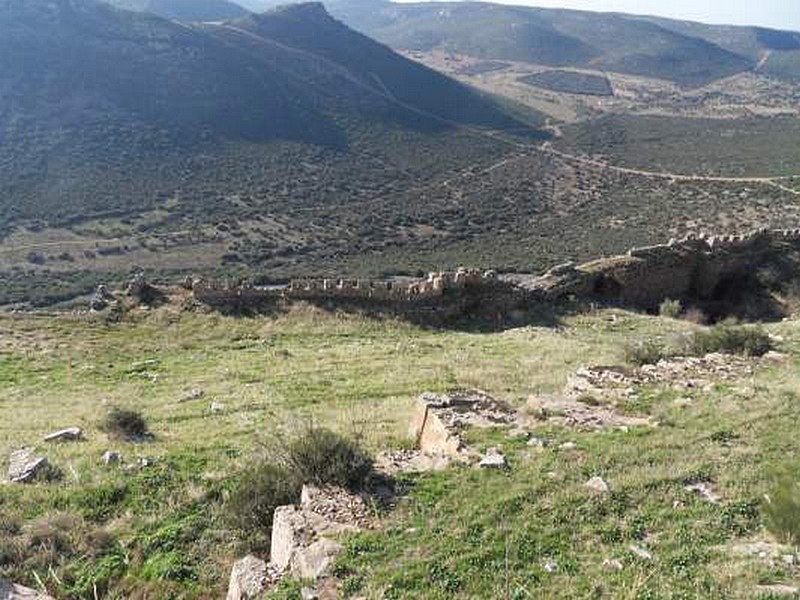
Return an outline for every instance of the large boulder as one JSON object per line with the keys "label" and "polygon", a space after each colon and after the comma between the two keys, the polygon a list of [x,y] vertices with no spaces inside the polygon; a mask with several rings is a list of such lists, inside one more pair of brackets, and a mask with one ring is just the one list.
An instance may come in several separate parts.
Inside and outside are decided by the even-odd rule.
{"label": "large boulder", "polygon": [[248,555],[238,561],[234,564],[231,572],[227,596],[227,600],[248,600],[259,598],[267,588],[268,582],[268,566],[266,562],[252,555]]}
{"label": "large boulder", "polygon": [[50,466],[47,458],[42,456],[36,456],[32,448],[21,448],[12,452],[9,458],[8,481],[15,483],[26,483],[31,482],[40,476],[47,474],[50,470]]}
{"label": "large boulder", "polygon": [[0,577],[0,600],[53,600],[53,598],[36,590],[12,583]]}
{"label": "large boulder", "polygon": [[342,545],[335,541],[328,538],[320,538],[307,547],[298,549],[293,555],[290,566],[290,571],[292,575],[301,579],[308,579],[315,580],[329,573],[331,567],[336,557],[343,549]]}
{"label": "large boulder", "polygon": [[272,563],[282,570],[288,569],[293,557],[300,548],[310,545],[315,535],[313,530],[304,512],[299,508],[293,505],[277,507],[274,512],[271,540],[270,558]]}

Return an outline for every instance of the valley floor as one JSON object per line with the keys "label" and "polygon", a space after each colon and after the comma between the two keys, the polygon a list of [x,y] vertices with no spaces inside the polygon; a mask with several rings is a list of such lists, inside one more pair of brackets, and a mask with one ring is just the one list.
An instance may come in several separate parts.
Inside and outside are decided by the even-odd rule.
{"label": "valley floor", "polygon": [[[609,309],[565,317],[555,326],[529,326],[493,333],[424,329],[401,322],[329,313],[302,307],[276,317],[238,318],[184,312],[171,306],[131,313],[115,324],[95,315],[0,315],[0,455],[6,457],[15,447],[33,445],[64,473],[61,482],[0,486],[0,575],[64,598],[217,598],[223,596],[232,562],[250,550],[251,540],[227,526],[229,480],[274,442],[310,421],[362,439],[371,451],[408,447],[407,430],[415,398],[421,393],[476,387],[521,408],[531,395],[557,393],[579,366],[622,364],[624,346],[632,340],[668,336],[697,327],[682,321]],[[766,325],[785,361],[752,360],[752,373],[696,389],[657,384],[639,386],[617,406],[625,414],[651,417],[659,426],[590,433],[543,423],[533,434],[553,441],[540,449],[499,429],[469,433],[472,447],[502,446],[511,467],[506,471],[485,471],[467,467],[404,477],[408,491],[394,510],[382,515],[379,529],[349,536],[336,568],[343,597],[442,599],[449,598],[769,598],[779,585],[798,586],[800,573],[795,554],[776,545],[767,530],[764,494],[772,494],[782,469],[797,468],[800,366],[800,324],[792,320]],[[155,437],[139,443],[113,441],[97,427],[110,405],[142,411]],[[51,445],[41,441],[46,433],[68,426],[82,426],[86,441]],[[711,504],[685,486],[701,481],[712,485],[721,502]],[[149,464],[131,469],[104,466],[100,458],[108,449],[120,452],[125,465]],[[583,484],[598,475],[611,490],[603,498],[589,492]],[[272,596],[298,599],[299,585],[288,581]],[[761,541],[777,555],[747,550]]]}

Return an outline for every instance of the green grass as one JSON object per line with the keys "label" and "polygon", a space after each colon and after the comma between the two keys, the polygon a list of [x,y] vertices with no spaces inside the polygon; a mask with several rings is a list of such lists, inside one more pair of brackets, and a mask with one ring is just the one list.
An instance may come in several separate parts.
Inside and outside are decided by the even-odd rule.
{"label": "green grass", "polygon": [[[557,391],[580,364],[619,364],[626,341],[691,329],[681,321],[608,310],[569,318],[556,328],[528,327],[490,334],[427,330],[396,321],[381,321],[300,309],[276,318],[235,319],[212,314],[178,313],[168,306],[112,325],[90,317],[0,316],[0,455],[26,442],[38,445],[65,474],[61,483],[3,487],[0,497],[0,574],[35,587],[37,575],[57,598],[92,598],[94,585],[105,598],[151,597],[196,598],[223,596],[231,563],[248,550],[248,539],[228,526],[224,510],[236,477],[272,439],[314,423],[347,434],[361,434],[371,451],[404,445],[413,399],[421,392],[476,386],[520,407],[530,394]],[[497,431],[472,432],[469,442],[478,448],[502,444],[512,469],[502,474],[463,468],[408,479],[410,491],[380,529],[351,536],[336,570],[349,594],[377,598],[752,598],[756,582],[798,581],[796,568],[733,555],[727,548],[734,543],[767,536],[762,498],[774,488],[774,468],[800,449],[796,434],[798,370],[793,361],[788,367],[759,366],[753,379],[729,382],[692,394],[695,402],[683,409],[671,402],[680,394],[665,387],[647,388],[619,408],[633,414],[651,414],[660,427],[626,432],[584,433],[544,425],[539,432],[557,443],[538,451]],[[112,404],[133,408],[145,415],[154,440],[140,443],[114,441],[97,429]],[[45,446],[40,438],[53,429],[74,424],[85,428],[86,442]],[[767,326],[769,332],[783,335],[780,351],[800,355],[800,329],[794,321]],[[720,506],[706,504],[683,487],[697,480],[711,480],[725,502]],[[120,450],[127,464],[148,456],[152,466],[129,470],[103,466],[99,458],[106,449]],[[605,478],[612,491],[606,498],[592,497],[581,485],[594,474]],[[653,561],[635,558],[628,549],[632,543],[652,551]],[[601,565],[605,558],[621,560],[623,571],[609,571]],[[288,582],[275,597],[296,597],[297,587]],[[205,390],[203,399],[181,401],[192,387]],[[220,415],[208,411],[212,399],[226,404]],[[562,441],[575,441],[576,450],[558,450]]]}

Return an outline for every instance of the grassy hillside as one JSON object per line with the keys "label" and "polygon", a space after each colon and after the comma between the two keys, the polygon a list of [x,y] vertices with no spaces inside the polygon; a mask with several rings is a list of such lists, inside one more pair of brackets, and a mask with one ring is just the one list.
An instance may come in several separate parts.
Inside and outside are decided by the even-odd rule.
{"label": "grassy hillside", "polygon": [[[37,445],[65,475],[60,482],[4,487],[0,502],[0,574],[65,598],[129,598],[145,592],[150,597],[206,598],[223,596],[232,561],[247,552],[254,537],[230,526],[228,494],[239,473],[249,469],[266,444],[309,420],[347,434],[359,433],[371,451],[408,446],[405,434],[414,398],[422,392],[478,387],[520,407],[530,394],[557,392],[579,365],[621,363],[627,341],[675,334],[695,327],[680,321],[607,310],[564,319],[557,328],[535,326],[488,334],[424,330],[401,323],[301,310],[273,318],[234,319],[162,309],[111,324],[90,317],[0,315],[0,456],[23,444]],[[344,538],[346,549],[336,568],[346,597],[451,598],[506,597],[570,598],[600,593],[613,597],[767,598],[756,585],[798,582],[797,565],[736,551],[743,544],[774,539],[765,529],[764,494],[773,494],[780,468],[791,467],[799,447],[795,432],[800,329],[795,320],[768,326],[781,339],[779,350],[791,354],[786,364],[753,361],[755,374],[688,391],[664,385],[644,386],[618,408],[627,414],[654,416],[660,427],[595,433],[542,424],[533,435],[553,439],[551,446],[537,449],[499,430],[470,433],[469,442],[478,449],[501,444],[511,465],[506,473],[461,468],[406,478],[408,492],[396,510],[382,516],[379,530]],[[142,442],[114,441],[97,427],[111,405],[141,410],[155,438]],[[58,427],[83,426],[86,442],[45,445],[40,438]],[[712,482],[722,504],[709,504],[684,486],[699,479]],[[149,467],[103,467],[100,458],[109,448],[121,452],[128,466],[147,456]],[[598,498],[582,486],[596,474],[609,483],[610,494]],[[291,584],[272,597],[297,598],[299,586]],[[645,549],[652,558],[637,557],[630,547]],[[224,403],[223,412],[210,412],[211,401]],[[204,390],[204,397],[191,399],[191,389]]]}

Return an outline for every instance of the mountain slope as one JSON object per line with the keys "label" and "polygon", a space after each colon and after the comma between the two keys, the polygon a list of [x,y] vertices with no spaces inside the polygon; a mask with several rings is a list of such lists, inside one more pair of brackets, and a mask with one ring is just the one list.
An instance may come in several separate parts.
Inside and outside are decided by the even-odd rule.
{"label": "mountain slope", "polygon": [[205,21],[217,21],[240,18],[247,14],[247,10],[238,4],[227,0],[105,0],[111,4],[122,9],[143,12],[148,12],[165,18],[188,22]]}
{"label": "mountain slope", "polygon": [[[0,8],[0,225],[24,218],[78,218],[82,215],[152,204],[157,197],[173,196],[175,190],[200,185],[219,194],[242,193],[237,168],[249,173],[247,191],[275,184],[275,172],[247,171],[247,160],[265,161],[277,170],[283,155],[275,152],[275,144],[342,153],[364,150],[400,135],[432,136],[449,134],[463,124],[496,128],[521,126],[491,102],[465,87],[401,57],[331,19],[319,5],[302,6],[229,24],[186,26],[151,15],[124,11],[88,0],[3,0]],[[212,175],[207,169],[197,170],[197,158],[220,165],[234,165]],[[337,48],[337,44],[352,44],[355,53]],[[234,159],[246,149],[246,160]]]}
{"label": "mountain slope", "polygon": [[[778,77],[797,77],[798,71],[796,57],[799,34],[748,27],[720,27],[630,15],[502,5],[479,2],[394,3],[383,0],[331,0],[328,4],[332,14],[352,27],[397,49],[428,51],[437,49],[489,59],[522,61],[550,66],[588,68],[665,79],[689,88],[758,67]],[[251,0],[247,5],[251,10],[270,5],[270,0]],[[767,51],[771,55],[761,64]]]}

